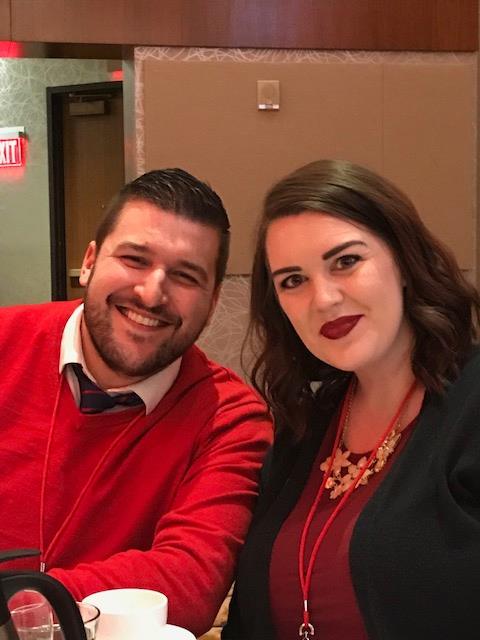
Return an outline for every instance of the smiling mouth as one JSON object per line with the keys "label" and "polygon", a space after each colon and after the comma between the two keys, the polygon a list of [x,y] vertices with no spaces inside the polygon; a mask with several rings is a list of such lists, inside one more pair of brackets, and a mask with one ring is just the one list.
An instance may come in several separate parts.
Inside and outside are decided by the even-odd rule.
{"label": "smiling mouth", "polygon": [[145,327],[149,327],[156,328],[162,326],[167,326],[173,323],[164,320],[143,315],[130,309],[125,307],[117,306],[117,308],[121,314],[137,324]]}
{"label": "smiling mouth", "polygon": [[344,337],[350,333],[362,317],[362,315],[354,315],[352,316],[342,316],[333,321],[329,322],[323,324],[320,330],[321,335],[329,339],[334,340]]}

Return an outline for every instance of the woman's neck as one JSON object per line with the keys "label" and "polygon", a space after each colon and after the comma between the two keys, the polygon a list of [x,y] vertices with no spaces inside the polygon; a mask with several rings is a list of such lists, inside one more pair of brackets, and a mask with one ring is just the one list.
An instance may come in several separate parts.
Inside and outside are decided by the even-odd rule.
{"label": "woman's neck", "polygon": [[357,382],[348,420],[348,424],[344,434],[344,441],[347,448],[354,452],[363,452],[368,451],[375,447],[390,422],[395,415],[413,384],[415,383],[415,388],[402,411],[397,428],[402,431],[418,414],[423,400],[424,388],[420,382],[416,382],[409,360],[390,373],[379,371],[369,375],[365,373],[357,375]]}
{"label": "woman's neck", "polygon": [[370,410],[381,412],[386,410],[393,405],[400,403],[402,399],[414,381],[415,377],[410,366],[405,366],[401,370],[397,370],[394,374],[386,374],[382,372],[370,376],[356,375],[355,404],[358,406],[370,408]]}

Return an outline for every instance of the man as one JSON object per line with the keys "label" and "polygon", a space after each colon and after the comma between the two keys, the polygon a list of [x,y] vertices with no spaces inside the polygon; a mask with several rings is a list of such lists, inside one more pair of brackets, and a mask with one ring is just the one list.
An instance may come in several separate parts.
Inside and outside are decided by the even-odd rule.
{"label": "man", "polygon": [[[271,426],[261,401],[232,372],[212,362],[193,344],[213,312],[228,259],[229,222],[220,199],[209,187],[180,169],[149,172],[124,187],[111,206],[85,254],[79,282],[87,288],[83,306],[77,301],[8,308],[0,310],[0,350],[5,373],[0,388],[1,431],[0,460],[1,548],[38,547],[41,551],[40,567],[66,585],[77,600],[95,591],[120,587],[140,587],[160,590],[169,597],[169,621],[199,634],[209,628],[232,579],[236,556],[243,541],[256,497],[258,470],[271,437]],[[122,403],[116,406],[104,390]]]}

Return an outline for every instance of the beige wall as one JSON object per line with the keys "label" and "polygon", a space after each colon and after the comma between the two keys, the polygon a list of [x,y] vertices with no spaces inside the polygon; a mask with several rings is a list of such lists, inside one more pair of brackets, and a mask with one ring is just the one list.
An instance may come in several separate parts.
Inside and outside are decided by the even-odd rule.
{"label": "beige wall", "polygon": [[[392,179],[411,196],[428,226],[453,248],[461,265],[474,280],[476,268],[476,182],[477,54],[411,54],[404,53],[189,49],[139,47],[135,51],[136,173],[155,167],[179,165],[210,181],[224,198],[233,223],[232,260],[216,314],[199,341],[209,355],[241,372],[239,353],[247,322],[249,290],[247,274],[250,268],[252,229],[265,189],[280,176],[303,163],[321,157],[344,158],[363,163]],[[259,113],[255,104],[257,79],[280,79],[281,107],[278,113]]]}
{"label": "beige wall", "polygon": [[[476,116],[476,54],[423,54],[284,52],[154,49],[139,49],[137,69],[142,72],[137,98],[142,104],[143,145],[141,151],[142,170],[162,166],[181,166],[212,183],[223,197],[232,220],[233,242],[229,271],[235,274],[249,273],[251,260],[251,237],[265,191],[276,179],[304,163],[326,157],[347,159],[364,164],[392,179],[413,199],[428,226],[454,250],[463,269],[475,270],[475,248],[474,244],[476,184],[475,178],[476,156],[475,124]],[[280,80],[281,107],[278,112],[258,111],[256,104],[256,82],[261,79]]]}

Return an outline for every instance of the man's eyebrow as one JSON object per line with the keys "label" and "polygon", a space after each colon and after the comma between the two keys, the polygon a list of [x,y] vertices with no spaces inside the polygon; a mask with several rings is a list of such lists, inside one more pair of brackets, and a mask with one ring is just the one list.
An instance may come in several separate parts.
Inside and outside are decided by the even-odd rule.
{"label": "man's eyebrow", "polygon": [[357,245],[362,245],[366,247],[366,243],[360,240],[351,240],[353,241],[348,241],[341,244],[329,250],[322,255],[322,260],[326,260],[334,256],[349,247]]}
{"label": "man's eyebrow", "polygon": [[117,250],[133,250],[143,254],[151,253],[151,249],[147,246],[149,245],[140,244],[130,241],[124,241],[117,246]]}

